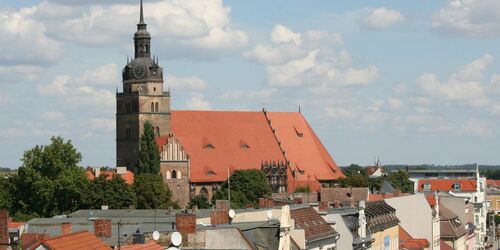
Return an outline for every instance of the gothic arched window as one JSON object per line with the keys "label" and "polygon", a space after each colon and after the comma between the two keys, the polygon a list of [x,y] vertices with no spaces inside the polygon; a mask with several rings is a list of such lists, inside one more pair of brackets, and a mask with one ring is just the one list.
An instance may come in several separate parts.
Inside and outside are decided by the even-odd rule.
{"label": "gothic arched window", "polygon": [[154,112],[154,102],[151,102],[151,112]]}
{"label": "gothic arched window", "polygon": [[204,187],[200,190],[200,194],[199,195],[208,199],[209,194],[207,189]]}
{"label": "gothic arched window", "polygon": [[155,112],[159,112],[159,104],[157,101],[155,104]]}
{"label": "gothic arched window", "polygon": [[177,171],[175,170],[173,170],[171,174],[171,178],[173,179],[177,179]]}
{"label": "gothic arched window", "polygon": [[169,179],[171,179],[171,175],[170,171],[167,170],[166,173],[166,177],[167,181]]}

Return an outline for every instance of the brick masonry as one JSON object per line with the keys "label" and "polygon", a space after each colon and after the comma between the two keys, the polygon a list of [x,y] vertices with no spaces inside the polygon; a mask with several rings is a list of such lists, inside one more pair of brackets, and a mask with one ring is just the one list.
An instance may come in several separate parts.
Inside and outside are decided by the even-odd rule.
{"label": "brick masonry", "polygon": [[191,234],[196,233],[196,218],[195,214],[187,213],[180,213],[176,214],[176,228],[179,233],[184,234]]}
{"label": "brick masonry", "polygon": [[0,246],[3,245],[9,245],[9,238],[8,227],[9,213],[7,209],[3,209],[1,210],[0,211]]}
{"label": "brick masonry", "polygon": [[104,238],[110,238],[112,235],[111,219],[96,219],[94,222],[94,232],[97,237]]}

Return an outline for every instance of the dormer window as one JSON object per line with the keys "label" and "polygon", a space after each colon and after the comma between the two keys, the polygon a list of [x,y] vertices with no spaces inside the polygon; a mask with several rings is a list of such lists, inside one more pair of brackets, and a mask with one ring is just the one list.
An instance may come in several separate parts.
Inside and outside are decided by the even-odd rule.
{"label": "dormer window", "polygon": [[240,148],[245,149],[246,149],[250,148],[248,144],[242,144],[241,146],[240,144]]}
{"label": "dormer window", "polygon": [[295,131],[297,136],[301,138],[303,137],[303,132],[296,127],[294,125],[294,129]]}
{"label": "dormer window", "polygon": [[431,187],[431,184],[429,183],[424,183],[423,187],[424,189],[424,191],[430,191]]}
{"label": "dormer window", "polygon": [[206,146],[205,144],[203,148],[208,149],[214,149],[215,147],[211,144],[206,144]]}
{"label": "dormer window", "polygon": [[215,174],[216,173],[212,171],[208,171],[207,174],[209,176],[214,176]]}
{"label": "dormer window", "polygon": [[461,191],[461,183],[454,183],[453,186],[453,190],[456,191]]}

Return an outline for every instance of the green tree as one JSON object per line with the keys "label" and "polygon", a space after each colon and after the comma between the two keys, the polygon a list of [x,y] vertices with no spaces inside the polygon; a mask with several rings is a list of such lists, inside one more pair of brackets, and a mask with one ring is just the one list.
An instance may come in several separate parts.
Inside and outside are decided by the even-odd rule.
{"label": "green tree", "polygon": [[[260,197],[263,197],[271,194],[271,190],[267,182],[265,174],[259,170],[249,169],[251,170],[238,170],[233,173],[230,177],[231,206],[235,208],[241,208],[248,204],[253,204],[255,205]],[[213,201],[219,199],[228,199],[228,182],[226,181],[223,185],[222,189],[216,192],[213,197]]]}
{"label": "green tree", "polygon": [[137,167],[134,172],[137,174],[147,173],[158,174],[160,170],[160,153],[159,153],[155,138],[155,134],[154,129],[152,125],[149,121],[146,121],[144,125],[144,130],[140,140],[139,149],[139,162]]}
{"label": "green tree", "polygon": [[141,209],[152,209],[167,208],[170,204],[171,194],[169,189],[163,182],[161,175],[157,174],[151,174],[144,173],[135,176],[134,184],[133,185],[133,189],[136,195],[136,208]]}
{"label": "green tree", "polygon": [[9,211],[12,207],[13,200],[12,199],[12,194],[14,190],[12,186],[12,182],[8,180],[9,176],[0,176],[0,209],[9,209]]}
{"label": "green tree", "polygon": [[89,187],[84,198],[84,202],[87,208],[100,209],[102,205],[106,205],[112,209],[119,209],[128,208],[135,203],[135,194],[132,189],[122,178],[118,176],[114,176],[111,180],[107,180],[105,175],[100,175],[99,177],[89,183]]}
{"label": "green tree", "polygon": [[360,166],[356,164],[351,164],[350,166],[342,168],[342,172],[348,177],[354,175],[362,175],[367,176],[366,169],[361,166]]}
{"label": "green tree", "polygon": [[338,181],[341,187],[368,187],[369,185],[369,177],[365,175],[357,174],[354,174],[350,175],[345,178],[339,179],[339,181]]}
{"label": "green tree", "polygon": [[196,206],[201,209],[205,209],[210,208],[210,204],[208,200],[205,196],[198,195],[198,196],[193,197],[188,204],[189,209],[190,208],[193,208],[193,206]]}
{"label": "green tree", "polygon": [[52,216],[57,214],[75,211],[81,207],[82,196],[86,189],[88,182],[84,170],[76,165],[81,159],[81,155],[73,146],[70,140],[65,142],[61,137],[51,137],[51,144],[42,146],[38,145],[24,153],[22,160],[23,164],[18,170],[18,173],[10,178],[12,189],[11,194],[16,202],[12,204],[11,212],[15,213],[20,212],[26,214],[35,214],[45,217]]}
{"label": "green tree", "polygon": [[410,181],[407,172],[400,170],[397,171],[399,172],[391,172],[386,178],[394,187],[395,188],[400,190],[404,193],[413,193],[414,191],[414,186],[412,181]]}

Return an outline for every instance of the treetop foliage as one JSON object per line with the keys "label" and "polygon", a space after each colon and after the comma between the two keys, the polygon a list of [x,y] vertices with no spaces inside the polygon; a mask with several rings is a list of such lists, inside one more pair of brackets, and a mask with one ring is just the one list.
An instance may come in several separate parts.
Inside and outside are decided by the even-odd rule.
{"label": "treetop foliage", "polygon": [[139,150],[139,161],[138,165],[135,170],[135,174],[149,173],[158,174],[160,171],[160,153],[159,153],[155,138],[155,134],[154,129],[152,125],[149,121],[146,121],[144,125],[144,130],[142,135],[140,139]]}
{"label": "treetop foliage", "polygon": [[[231,206],[235,208],[242,208],[246,205],[251,204],[256,204],[259,198],[266,196],[271,194],[271,190],[267,182],[265,174],[261,170],[250,169],[248,170],[236,170],[230,177]],[[219,199],[228,199],[228,181],[224,182],[221,190],[219,190],[214,194],[212,202]]]}

